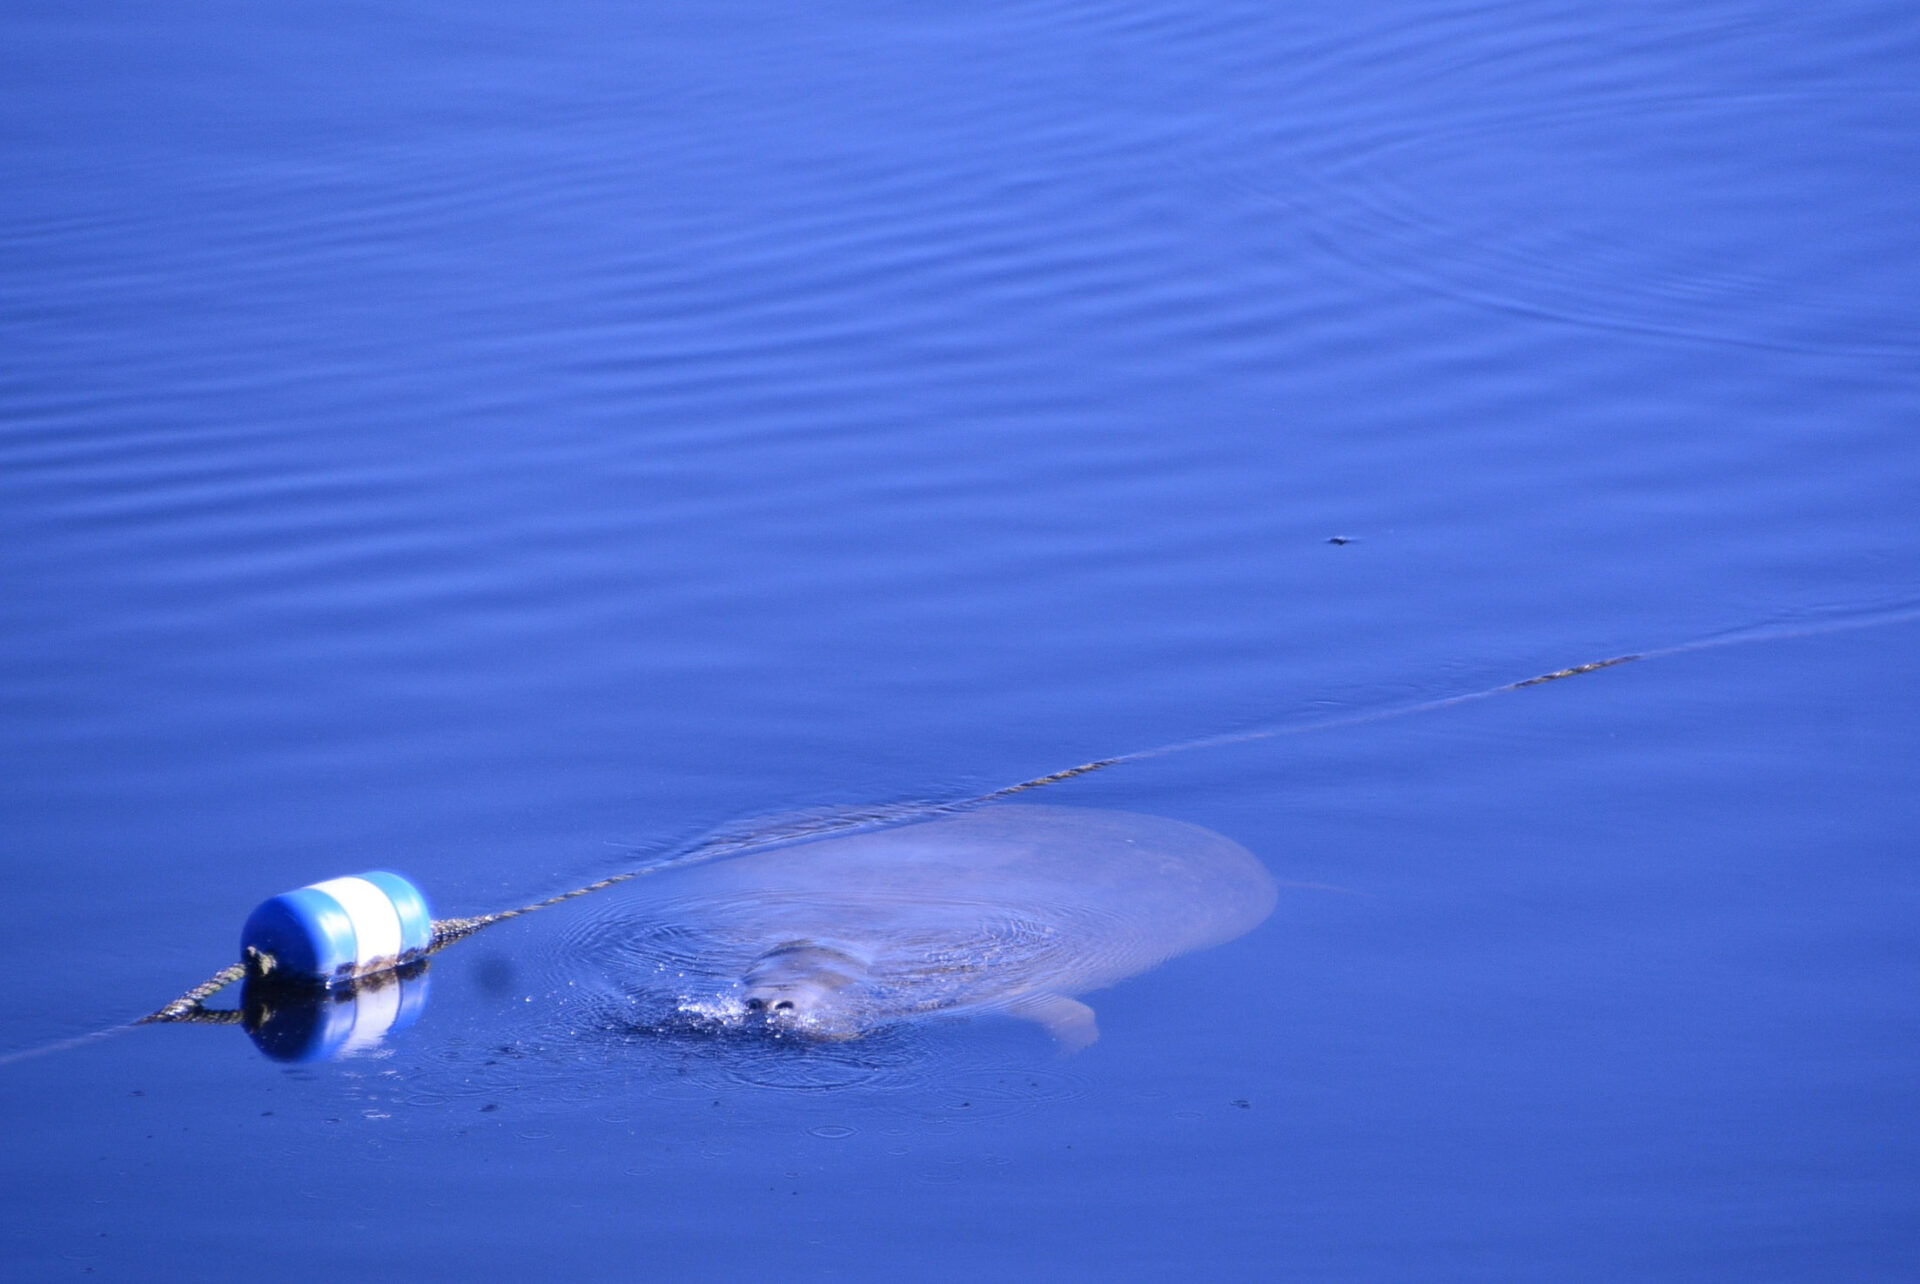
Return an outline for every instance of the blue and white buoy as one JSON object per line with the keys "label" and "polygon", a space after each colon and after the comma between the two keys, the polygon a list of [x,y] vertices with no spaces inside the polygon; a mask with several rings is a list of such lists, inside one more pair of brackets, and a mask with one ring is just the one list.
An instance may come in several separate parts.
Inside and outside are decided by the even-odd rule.
{"label": "blue and white buoy", "polygon": [[388,971],[424,954],[433,941],[433,923],[423,894],[408,879],[385,870],[332,879],[273,897],[254,910],[244,925],[240,948],[251,973],[285,981],[329,985]]}

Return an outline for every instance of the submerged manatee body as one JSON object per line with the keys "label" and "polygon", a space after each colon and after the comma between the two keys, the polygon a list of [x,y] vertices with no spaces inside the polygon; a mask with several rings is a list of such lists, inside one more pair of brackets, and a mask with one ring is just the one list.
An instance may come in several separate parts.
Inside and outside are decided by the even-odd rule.
{"label": "submerged manatee body", "polygon": [[622,925],[629,965],[650,963],[655,985],[672,987],[678,1009],[724,1025],[761,1025],[778,1033],[823,1039],[851,1039],[874,1029],[938,1013],[1001,1011],[1038,1021],[1071,1050],[1098,1037],[1092,1011],[1074,997],[1141,973],[1177,955],[1235,938],[1264,921],[1275,903],[1275,882],[1250,852],[1222,836],[1189,824],[1137,814],[1050,806],[1004,805],[876,832],[811,841],[663,875]]}

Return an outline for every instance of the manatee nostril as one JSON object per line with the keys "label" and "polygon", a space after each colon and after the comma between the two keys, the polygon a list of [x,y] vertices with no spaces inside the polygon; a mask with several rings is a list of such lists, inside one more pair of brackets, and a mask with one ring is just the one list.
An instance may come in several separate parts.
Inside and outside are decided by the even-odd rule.
{"label": "manatee nostril", "polygon": [[747,1010],[751,1012],[761,1012],[766,1006],[764,1000],[757,997],[747,999],[745,1006]]}
{"label": "manatee nostril", "polygon": [[780,1000],[773,1005],[775,1011],[790,1011],[794,1009],[794,1003],[790,1000]]}

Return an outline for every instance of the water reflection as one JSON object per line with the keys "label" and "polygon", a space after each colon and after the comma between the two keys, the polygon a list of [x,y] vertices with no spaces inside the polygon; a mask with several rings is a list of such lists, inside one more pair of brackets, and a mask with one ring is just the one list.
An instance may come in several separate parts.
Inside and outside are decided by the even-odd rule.
{"label": "water reflection", "polygon": [[397,970],[370,977],[353,985],[328,988],[277,983],[267,978],[247,978],[242,990],[239,1022],[262,1053],[275,1060],[296,1063],[339,1059],[368,1053],[380,1047],[387,1036],[413,1024],[423,1012],[429,993],[428,962],[422,960]]}

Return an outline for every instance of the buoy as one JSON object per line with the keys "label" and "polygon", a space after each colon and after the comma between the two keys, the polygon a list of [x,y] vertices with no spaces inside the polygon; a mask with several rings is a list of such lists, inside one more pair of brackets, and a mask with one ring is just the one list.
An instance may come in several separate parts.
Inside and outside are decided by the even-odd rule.
{"label": "buoy", "polygon": [[249,977],[243,986],[241,1008],[243,1026],[259,1050],[276,1061],[291,1062],[334,1060],[369,1052],[379,1047],[387,1035],[411,1025],[424,1009],[428,994],[427,959],[333,989],[275,983],[272,979]]}
{"label": "buoy", "polygon": [[250,974],[279,981],[333,985],[388,971],[422,955],[432,943],[433,923],[423,893],[404,877],[387,871],[373,871],[354,876],[331,879],[273,897],[254,910],[243,927],[240,952]]}

